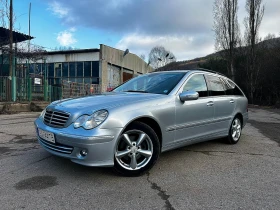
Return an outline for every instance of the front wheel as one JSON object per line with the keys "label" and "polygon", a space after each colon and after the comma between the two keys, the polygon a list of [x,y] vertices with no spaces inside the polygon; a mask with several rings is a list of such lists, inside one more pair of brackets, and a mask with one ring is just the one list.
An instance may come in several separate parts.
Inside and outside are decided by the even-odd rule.
{"label": "front wheel", "polygon": [[239,140],[241,136],[242,126],[242,125],[241,121],[239,117],[235,117],[232,122],[231,125],[229,132],[228,139],[228,143],[232,144],[236,144]]}
{"label": "front wheel", "polygon": [[115,154],[114,169],[119,173],[126,176],[137,176],[142,174],[149,170],[156,162],[158,158],[160,151],[160,147],[159,140],[156,134],[152,128],[145,124],[140,122],[134,122],[128,126],[126,130],[122,133],[118,140],[116,144],[115,150]]}

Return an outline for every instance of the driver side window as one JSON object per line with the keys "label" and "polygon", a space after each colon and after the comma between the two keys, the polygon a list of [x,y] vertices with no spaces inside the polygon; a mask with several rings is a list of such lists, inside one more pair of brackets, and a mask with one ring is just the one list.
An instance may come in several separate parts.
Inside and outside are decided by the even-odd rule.
{"label": "driver side window", "polygon": [[189,90],[195,91],[199,93],[199,97],[207,97],[208,95],[207,87],[205,79],[203,75],[202,74],[198,74],[193,76],[188,80],[183,89],[183,91],[191,91]]}

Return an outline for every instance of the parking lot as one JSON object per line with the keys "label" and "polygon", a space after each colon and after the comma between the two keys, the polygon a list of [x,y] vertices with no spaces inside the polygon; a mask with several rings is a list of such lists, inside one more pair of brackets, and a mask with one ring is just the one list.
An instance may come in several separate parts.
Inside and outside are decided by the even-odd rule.
{"label": "parking lot", "polygon": [[186,147],[161,154],[158,162],[150,172],[142,176],[131,178],[118,176],[109,168],[91,168],[78,165],[68,160],[51,155],[42,149],[36,140],[33,122],[40,113],[25,113],[9,115],[0,115],[0,209],[240,209],[279,209],[280,203],[279,195],[280,187],[280,112],[276,110],[255,109],[250,109],[249,115],[250,119],[244,130],[239,143],[235,145],[227,145],[221,139]]}

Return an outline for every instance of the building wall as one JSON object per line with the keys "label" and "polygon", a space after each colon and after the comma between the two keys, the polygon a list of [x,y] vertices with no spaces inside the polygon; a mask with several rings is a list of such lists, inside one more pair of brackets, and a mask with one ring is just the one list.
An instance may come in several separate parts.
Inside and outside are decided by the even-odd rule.
{"label": "building wall", "polygon": [[[125,79],[126,78],[131,78],[136,75],[143,74],[153,71],[154,69],[147,64],[146,62],[136,55],[131,53],[128,53],[128,54],[124,56],[124,51],[120,50],[101,44],[100,47],[100,66],[102,85],[102,91],[106,91],[107,89],[107,85],[112,84],[116,86],[124,82],[123,73],[124,71],[126,74]],[[120,80],[119,81],[111,81],[110,79],[115,78],[111,77],[109,67],[110,69],[112,65],[119,69]],[[115,70],[113,74],[117,74]],[[131,74],[131,76],[127,75],[127,74]],[[105,65],[108,63],[110,65]],[[117,79],[119,77],[114,77]]]}
{"label": "building wall", "polygon": [[[138,75],[153,71],[154,69],[150,67],[147,63],[135,54],[129,53],[124,56],[124,51],[120,50],[101,44],[99,49],[90,49],[69,51],[53,52],[49,52],[46,57],[48,80],[49,78],[49,84],[60,84],[62,80],[67,80],[72,82],[97,84],[101,85],[101,91],[107,91],[119,85],[129,79]],[[34,73],[43,72],[44,68],[44,60],[38,60],[35,64],[30,64]],[[88,62],[91,62],[90,74],[85,72],[89,72],[89,68],[86,68]]]}
{"label": "building wall", "polygon": [[[99,52],[86,52],[82,53],[75,53],[59,54],[47,55],[46,62],[48,63],[52,63],[71,62],[88,61],[98,61],[99,59]],[[43,61],[42,60],[38,60],[37,63],[43,63]]]}

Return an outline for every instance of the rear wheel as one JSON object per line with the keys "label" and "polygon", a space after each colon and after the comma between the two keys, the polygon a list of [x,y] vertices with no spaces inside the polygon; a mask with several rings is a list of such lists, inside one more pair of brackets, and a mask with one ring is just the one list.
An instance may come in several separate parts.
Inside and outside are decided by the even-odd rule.
{"label": "rear wheel", "polygon": [[137,176],[142,174],[149,170],[156,162],[158,158],[160,150],[160,146],[158,138],[156,134],[152,128],[145,124],[140,122],[133,122],[122,134],[119,138],[116,145],[115,152],[115,158],[114,165],[115,163],[114,169],[119,173],[126,176]]}
{"label": "rear wheel", "polygon": [[228,143],[232,144],[236,144],[239,140],[241,135],[242,128],[242,124],[240,119],[239,117],[235,117],[232,122],[231,125],[229,132],[228,139]]}

